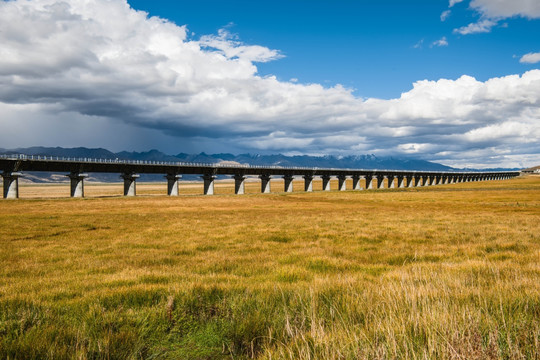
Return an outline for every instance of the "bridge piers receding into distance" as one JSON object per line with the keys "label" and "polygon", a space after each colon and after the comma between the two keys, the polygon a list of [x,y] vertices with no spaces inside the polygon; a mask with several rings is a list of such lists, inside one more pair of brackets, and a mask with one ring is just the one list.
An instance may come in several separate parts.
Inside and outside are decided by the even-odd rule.
{"label": "bridge piers receding into distance", "polygon": [[67,158],[43,156],[13,155],[0,155],[0,169],[3,180],[3,199],[19,199],[19,178],[26,172],[50,172],[63,173],[70,178],[70,197],[84,197],[84,180],[88,177],[88,173],[118,173],[124,182],[124,196],[136,196],[136,180],[143,174],[164,174],[167,181],[167,195],[172,196],[179,196],[179,182],[183,175],[198,175],[203,179],[204,195],[213,195],[215,179],[220,175],[233,177],[235,185],[235,194],[245,194],[245,182],[248,176],[257,177],[261,180],[261,193],[271,193],[271,179],[281,177],[284,182],[284,192],[293,192],[293,182],[295,178],[304,178],[304,192],[313,192],[313,181],[316,176],[322,179],[322,191],[329,191],[331,178],[337,178],[339,191],[347,191],[347,180],[352,178],[352,190],[362,190],[360,180],[365,179],[365,189],[384,189],[386,182],[389,189],[439,185],[466,182],[510,179],[520,175],[518,171],[478,172],[405,171],[397,170],[380,170],[324,168],[235,165],[147,161],[114,160],[110,159]]}

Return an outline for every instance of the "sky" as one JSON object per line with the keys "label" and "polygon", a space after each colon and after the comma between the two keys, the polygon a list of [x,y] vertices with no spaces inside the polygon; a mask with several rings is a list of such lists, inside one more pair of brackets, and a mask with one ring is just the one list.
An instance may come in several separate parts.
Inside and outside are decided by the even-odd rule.
{"label": "sky", "polygon": [[317,0],[159,1],[137,0],[1,0],[0,11],[0,149],[34,146],[103,147],[113,151],[146,151],[154,148],[167,153],[259,153],[357,155],[367,154],[425,159],[456,167],[526,167],[540,164],[540,0],[436,0],[410,1]]}

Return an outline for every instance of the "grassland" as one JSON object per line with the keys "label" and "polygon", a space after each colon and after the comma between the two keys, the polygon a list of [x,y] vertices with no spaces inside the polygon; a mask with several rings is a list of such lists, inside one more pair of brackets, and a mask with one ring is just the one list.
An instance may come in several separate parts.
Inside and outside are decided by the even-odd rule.
{"label": "grassland", "polygon": [[[164,185],[140,185],[137,191],[144,196],[128,198],[110,196],[121,193],[121,185],[87,185],[85,199],[69,199],[67,186],[21,186],[21,200],[0,202],[0,358],[5,359],[177,359],[540,359],[540,178],[531,176],[511,180],[447,185],[417,189],[302,193],[234,196],[231,184],[218,184],[216,197],[201,197],[198,183],[183,187],[179,198],[163,197]],[[248,192],[258,192],[257,183],[247,185]]]}

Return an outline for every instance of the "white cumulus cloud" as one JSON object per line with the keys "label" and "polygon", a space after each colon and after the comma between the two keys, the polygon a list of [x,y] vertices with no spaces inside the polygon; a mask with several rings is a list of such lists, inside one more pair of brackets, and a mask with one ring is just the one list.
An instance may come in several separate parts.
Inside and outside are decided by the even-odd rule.
{"label": "white cumulus cloud", "polygon": [[128,150],[129,144],[181,151],[286,151],[290,153],[376,153],[382,155],[413,154],[452,165],[512,166],[522,159],[533,161],[540,151],[540,70],[481,81],[465,75],[457,79],[423,80],[414,83],[411,90],[394,99],[355,98],[350,89],[341,86],[325,87],[319,84],[302,84],[296,81],[280,81],[274,76],[261,77],[258,73],[256,63],[276,60],[282,56],[279,51],[258,45],[247,45],[226,30],[196,39],[191,38],[187,28],[133,9],[123,0],[64,1],[56,0],[14,0],[0,3],[0,143],[4,148],[37,145],[121,147]]}
{"label": "white cumulus cloud", "polygon": [[464,0],[450,0],[449,3],[449,7],[453,7],[455,4],[460,3]]}
{"label": "white cumulus cloud", "polygon": [[519,16],[532,19],[540,18],[540,1],[536,0],[514,0],[510,1],[506,0],[471,0],[470,6],[489,18],[507,18],[515,16]]}
{"label": "white cumulus cloud", "polygon": [[[522,17],[530,19],[536,19],[540,18],[540,1],[534,0],[470,0],[470,8],[480,14],[480,21],[455,29],[454,32],[463,35],[479,33],[487,33],[502,20],[513,17]],[[464,0],[450,0],[449,8]],[[440,19],[443,20],[443,14]]]}
{"label": "white cumulus cloud", "polygon": [[524,55],[520,58],[520,62],[523,63],[531,63],[531,64],[540,62],[540,52],[536,52],[538,53],[529,53]]}
{"label": "white cumulus cloud", "polygon": [[442,12],[440,16],[441,21],[445,21],[451,14],[451,10],[446,10]]}
{"label": "white cumulus cloud", "polygon": [[465,35],[479,33],[486,33],[490,32],[493,27],[497,25],[496,21],[489,19],[484,19],[476,23],[472,23],[466,26],[460,28],[454,29],[454,33],[459,33],[457,34]]}
{"label": "white cumulus cloud", "polygon": [[432,45],[432,46],[436,46],[441,47],[448,46],[448,42],[446,37],[442,37],[442,38],[438,40],[433,42]]}

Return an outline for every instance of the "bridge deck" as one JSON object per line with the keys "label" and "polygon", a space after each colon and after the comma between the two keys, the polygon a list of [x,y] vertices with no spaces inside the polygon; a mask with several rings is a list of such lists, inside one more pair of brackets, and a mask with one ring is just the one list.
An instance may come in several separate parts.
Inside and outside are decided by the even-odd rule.
{"label": "bridge deck", "polygon": [[117,173],[126,174],[130,173],[147,174],[155,174],[234,175],[286,175],[301,176],[305,175],[318,176],[328,175],[333,177],[342,175],[349,176],[386,176],[390,175],[397,176],[469,175],[473,176],[488,175],[495,175],[518,176],[520,172],[464,172],[430,171],[391,170],[327,168],[307,167],[291,167],[215,164],[147,161],[140,161],[108,159],[69,158],[42,156],[10,155],[0,155],[0,168],[5,173],[13,172],[30,171],[81,173],[89,172],[100,173]]}

